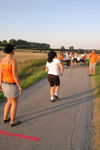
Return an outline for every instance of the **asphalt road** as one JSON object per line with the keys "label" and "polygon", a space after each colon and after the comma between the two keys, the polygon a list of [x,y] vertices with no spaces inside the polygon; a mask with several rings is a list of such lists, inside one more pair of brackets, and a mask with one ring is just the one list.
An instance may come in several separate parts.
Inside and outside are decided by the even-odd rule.
{"label": "asphalt road", "polygon": [[18,137],[14,137],[9,135],[4,135],[0,134],[0,150],[83,150],[88,149],[89,143],[89,128],[93,114],[93,89],[92,89],[90,77],[88,76],[89,72],[87,67],[81,67],[79,68],[69,69],[65,69],[62,77],[61,78],[61,85],[59,93],[60,100],[59,102],[51,103],[50,98],[49,91],[49,87],[47,79],[44,79],[24,91],[22,95],[20,96],[19,101],[17,115],[16,119],[22,121],[22,124],[12,128],[9,127],[9,123],[3,124],[2,120],[3,116],[3,110],[4,104],[0,104],[0,130],[11,133],[24,135],[34,137],[40,138],[40,140],[38,141],[26,139]]}

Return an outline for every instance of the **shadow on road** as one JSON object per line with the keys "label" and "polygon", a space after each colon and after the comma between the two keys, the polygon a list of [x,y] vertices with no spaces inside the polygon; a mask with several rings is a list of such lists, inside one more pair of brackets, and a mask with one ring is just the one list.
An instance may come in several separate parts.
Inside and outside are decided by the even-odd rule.
{"label": "shadow on road", "polygon": [[[62,101],[63,102],[63,100],[66,101],[64,100],[71,100],[69,101],[68,101],[64,103],[61,103],[59,105],[59,102],[52,103],[54,104],[52,105],[54,106],[50,107],[34,112],[30,113],[26,112],[28,113],[21,116],[16,117],[19,119],[19,118],[23,118],[23,119],[27,117],[29,117],[29,118],[22,121],[22,123],[25,123],[30,121],[36,119],[52,114],[57,112],[62,111],[66,109],[68,109],[72,107],[74,107],[83,103],[85,103],[91,101],[91,103],[94,98],[93,94],[91,93],[95,90],[93,88],[92,90],[81,92],[83,93],[78,93],[74,95],[67,97],[65,97],[61,98],[60,102]],[[83,98],[78,98],[79,96],[85,96]],[[89,94],[91,95],[86,97],[86,96],[83,95],[87,95],[85,94]],[[69,99],[72,99],[73,97],[74,99],[72,100]],[[55,104],[57,105],[54,105]]]}
{"label": "shadow on road", "polygon": [[70,99],[81,96],[87,94],[88,94],[94,91],[96,89],[93,89],[79,93],[75,94],[71,96],[61,98],[60,100],[66,100]]}

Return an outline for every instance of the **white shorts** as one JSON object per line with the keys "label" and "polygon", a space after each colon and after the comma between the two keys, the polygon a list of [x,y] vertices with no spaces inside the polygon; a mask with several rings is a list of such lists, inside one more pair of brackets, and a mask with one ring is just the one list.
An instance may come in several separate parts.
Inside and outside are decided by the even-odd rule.
{"label": "white shorts", "polygon": [[90,70],[95,70],[96,66],[96,63],[90,63]]}

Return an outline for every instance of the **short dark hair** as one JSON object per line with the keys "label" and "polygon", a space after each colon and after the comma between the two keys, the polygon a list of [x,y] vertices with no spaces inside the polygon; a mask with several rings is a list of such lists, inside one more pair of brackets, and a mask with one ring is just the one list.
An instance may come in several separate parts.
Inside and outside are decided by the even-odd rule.
{"label": "short dark hair", "polygon": [[10,54],[14,49],[14,46],[10,44],[6,44],[4,48],[4,53]]}
{"label": "short dark hair", "polygon": [[50,51],[48,54],[48,62],[50,62],[51,63],[53,59],[53,57],[54,59],[57,55],[55,51]]}

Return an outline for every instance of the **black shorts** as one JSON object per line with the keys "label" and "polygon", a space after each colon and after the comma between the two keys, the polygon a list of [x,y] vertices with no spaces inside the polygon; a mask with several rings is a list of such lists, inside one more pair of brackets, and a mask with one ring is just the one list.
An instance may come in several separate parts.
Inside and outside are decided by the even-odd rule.
{"label": "black shorts", "polygon": [[77,63],[80,63],[82,61],[78,60],[77,59]]}
{"label": "black shorts", "polygon": [[77,62],[77,58],[74,58],[74,62],[76,63]]}
{"label": "black shorts", "polygon": [[70,66],[71,60],[67,60],[67,66]]}
{"label": "black shorts", "polygon": [[51,87],[55,86],[53,85],[60,86],[60,80],[59,76],[48,74],[48,80]]}
{"label": "black shorts", "polygon": [[86,60],[82,59],[81,58],[81,62],[84,62]]}

